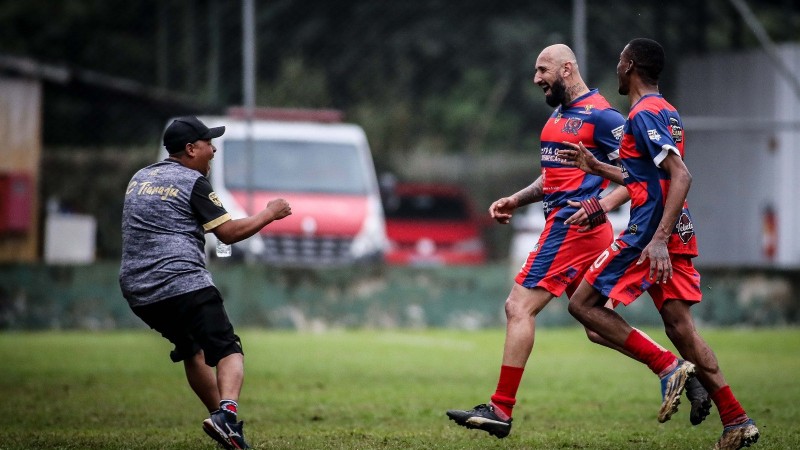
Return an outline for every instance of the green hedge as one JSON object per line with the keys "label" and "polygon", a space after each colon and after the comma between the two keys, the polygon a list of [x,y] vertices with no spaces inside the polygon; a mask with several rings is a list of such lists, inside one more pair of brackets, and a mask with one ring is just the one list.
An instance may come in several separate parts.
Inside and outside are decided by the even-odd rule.
{"label": "green hedge", "polygon": [[[218,263],[211,268],[216,283],[223,295],[233,323],[238,326],[317,330],[336,328],[403,328],[446,327],[473,329],[504,326],[503,304],[512,283],[512,273],[508,266],[499,264],[476,267],[435,267],[429,268],[387,267],[317,270],[296,270]],[[118,263],[106,262],[87,266],[0,265],[0,329],[104,329],[142,327],[140,321],[130,311],[119,290],[117,279]],[[800,307],[795,294],[796,278],[792,273],[773,272],[708,270],[703,277],[704,301],[693,309],[697,324],[721,326],[739,325],[760,326],[797,325]],[[619,311],[635,326],[657,326],[662,322],[647,296]],[[565,297],[553,301],[538,317],[537,324],[544,326],[561,326],[575,323],[567,311]]]}

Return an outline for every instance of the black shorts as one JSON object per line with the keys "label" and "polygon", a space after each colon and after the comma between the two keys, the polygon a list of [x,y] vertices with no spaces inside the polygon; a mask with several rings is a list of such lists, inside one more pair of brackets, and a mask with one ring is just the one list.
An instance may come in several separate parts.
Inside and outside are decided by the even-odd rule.
{"label": "black shorts", "polygon": [[177,362],[191,358],[202,349],[204,354],[206,364],[214,368],[222,358],[235,353],[243,353],[239,337],[235,334],[224,308],[222,298],[216,287],[211,286],[150,304],[132,308],[133,312],[147,324],[176,346],[170,354],[172,361]]}

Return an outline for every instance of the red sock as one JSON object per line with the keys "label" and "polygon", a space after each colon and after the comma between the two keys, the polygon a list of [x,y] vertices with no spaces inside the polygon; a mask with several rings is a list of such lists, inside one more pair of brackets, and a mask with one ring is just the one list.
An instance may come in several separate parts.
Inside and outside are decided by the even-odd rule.
{"label": "red sock", "polygon": [[746,413],[738,401],[734,396],[729,386],[726,385],[711,395],[711,399],[716,405],[719,412],[722,423],[724,427],[740,423],[748,418],[747,417]]}
{"label": "red sock", "polygon": [[516,402],[516,396],[521,380],[525,368],[502,365],[500,375],[495,394],[491,396],[492,403],[506,415],[511,418],[513,408]]}
{"label": "red sock", "polygon": [[624,348],[631,352],[637,360],[645,363],[655,374],[659,375],[671,365],[677,361],[676,356],[671,352],[659,346],[649,339],[636,329],[633,329],[625,341]]}
{"label": "red sock", "polygon": [[238,413],[238,405],[237,401],[224,399],[219,402],[220,407],[219,409],[224,412],[226,416],[231,417],[235,420]]}

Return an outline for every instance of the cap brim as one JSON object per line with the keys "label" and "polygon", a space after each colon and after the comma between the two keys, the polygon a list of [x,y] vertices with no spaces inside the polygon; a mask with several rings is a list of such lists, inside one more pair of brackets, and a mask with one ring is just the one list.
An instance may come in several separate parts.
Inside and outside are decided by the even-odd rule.
{"label": "cap brim", "polygon": [[225,126],[221,126],[219,127],[209,128],[208,132],[200,139],[210,139],[217,138],[223,135],[225,131]]}

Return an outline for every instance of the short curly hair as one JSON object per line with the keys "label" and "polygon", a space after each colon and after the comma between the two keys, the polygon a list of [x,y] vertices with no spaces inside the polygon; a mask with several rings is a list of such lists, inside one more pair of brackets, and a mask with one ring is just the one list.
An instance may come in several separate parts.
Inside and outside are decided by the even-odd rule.
{"label": "short curly hair", "polygon": [[645,38],[637,38],[630,41],[627,45],[627,49],[628,55],[633,62],[640,77],[645,81],[656,84],[663,69],[665,64],[665,54],[662,46],[657,42],[653,40]]}

